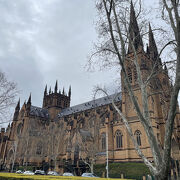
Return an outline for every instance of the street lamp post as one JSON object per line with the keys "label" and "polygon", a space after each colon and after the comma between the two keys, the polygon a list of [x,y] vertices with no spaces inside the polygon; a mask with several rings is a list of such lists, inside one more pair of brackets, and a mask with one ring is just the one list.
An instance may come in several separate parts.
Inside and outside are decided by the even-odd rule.
{"label": "street lamp post", "polygon": [[108,118],[106,118],[106,168],[107,176],[105,177],[109,178],[109,169],[108,156]]}

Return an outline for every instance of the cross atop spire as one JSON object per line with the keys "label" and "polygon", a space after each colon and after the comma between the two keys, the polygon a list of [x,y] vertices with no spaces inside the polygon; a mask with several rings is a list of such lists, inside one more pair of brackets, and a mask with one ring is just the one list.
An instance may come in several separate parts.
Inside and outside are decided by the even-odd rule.
{"label": "cross atop spire", "polygon": [[129,42],[128,53],[129,53],[133,52],[133,48],[132,43],[134,46],[136,51],[137,49],[138,51],[138,49],[140,46],[143,47],[143,43],[142,38],[141,38],[139,29],[136,16],[135,13],[134,7],[132,2],[131,0],[130,16],[129,31]]}

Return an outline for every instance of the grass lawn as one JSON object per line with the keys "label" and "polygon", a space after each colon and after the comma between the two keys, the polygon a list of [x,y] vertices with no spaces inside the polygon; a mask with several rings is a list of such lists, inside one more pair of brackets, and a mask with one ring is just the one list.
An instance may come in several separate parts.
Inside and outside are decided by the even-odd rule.
{"label": "grass lawn", "polygon": [[[53,176],[43,175],[45,176],[41,175],[27,175],[12,173],[0,173],[0,180],[7,180],[5,179],[12,180],[24,180],[22,179],[29,180],[33,179],[38,180],[46,180],[50,179],[55,180],[101,180],[99,179],[104,180],[112,180],[112,178],[106,179],[108,178],[92,178],[80,177],[76,176],[72,177],[68,176]],[[123,180],[121,179],[115,179],[118,180]]]}

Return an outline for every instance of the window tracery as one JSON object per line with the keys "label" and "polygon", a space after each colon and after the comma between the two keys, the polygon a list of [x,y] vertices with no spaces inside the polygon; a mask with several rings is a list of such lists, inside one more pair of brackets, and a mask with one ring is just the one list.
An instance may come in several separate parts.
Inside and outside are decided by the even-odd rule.
{"label": "window tracery", "polygon": [[141,146],[141,133],[138,129],[135,133],[136,139],[138,145]]}
{"label": "window tracery", "polygon": [[130,83],[132,83],[132,72],[130,68],[128,66],[127,70],[128,78]]}
{"label": "window tracery", "polygon": [[116,133],[115,138],[116,136],[116,148],[122,148],[123,144],[123,139],[122,138],[123,136],[120,130],[117,130]]}

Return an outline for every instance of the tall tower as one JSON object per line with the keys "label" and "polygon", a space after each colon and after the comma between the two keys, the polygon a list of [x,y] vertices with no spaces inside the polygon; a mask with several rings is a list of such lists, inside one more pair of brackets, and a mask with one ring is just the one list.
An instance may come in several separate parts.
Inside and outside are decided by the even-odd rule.
{"label": "tall tower", "polygon": [[[150,74],[154,71],[154,74],[150,80],[147,86],[148,100],[148,104],[149,114],[151,121],[154,133],[157,139],[160,146],[163,146],[164,141],[165,129],[164,125],[167,119],[168,115],[168,110],[170,105],[171,87],[168,75],[168,71],[166,66],[163,68],[161,60],[158,51],[153,32],[149,23],[149,44],[146,52],[144,51],[143,44],[135,14],[134,7],[131,1],[130,23],[129,28],[129,32],[130,40],[127,54],[126,55],[126,59],[124,62],[127,75],[133,91],[138,103],[140,108],[143,112],[142,93],[138,84],[136,68],[134,63],[135,57],[133,49],[133,45],[136,52],[137,62],[140,68],[142,80],[146,81]],[[122,91],[122,111],[130,123],[133,130],[138,130],[144,136],[145,142],[141,147],[149,147],[148,138],[140,122],[128,92],[124,84],[124,78],[123,73],[121,73]],[[180,136],[178,129],[179,125],[178,114],[175,119],[173,135],[174,139],[174,144],[178,142],[177,137]],[[177,107],[179,113],[178,105]],[[127,142],[128,145],[130,142]]]}
{"label": "tall tower", "polygon": [[47,110],[49,111],[52,118],[54,118],[60,111],[60,110],[64,109],[68,107],[70,107],[71,93],[71,88],[69,88],[68,96],[65,92],[64,88],[63,87],[63,92],[58,91],[58,82],[56,81],[54,89],[54,93],[52,90],[51,92],[51,86],[48,94],[47,91],[47,84],[45,87],[43,101],[43,108],[49,109]]}
{"label": "tall tower", "polygon": [[[146,81],[152,71],[154,64],[158,63],[156,67],[157,72],[161,67],[160,58],[158,58],[158,52],[157,47],[155,43],[154,37],[150,25],[149,28],[149,45],[146,53],[144,50],[143,43],[135,13],[135,10],[131,1],[131,6],[129,32],[130,39],[128,49],[126,56],[126,60],[124,62],[127,75],[133,91],[135,97],[137,101],[142,112],[143,110],[142,93],[138,83],[138,78],[136,68],[134,61],[136,60],[140,68],[142,80]],[[148,138],[142,125],[140,122],[128,92],[124,84],[124,77],[121,73],[122,91],[122,111],[131,125],[134,135],[137,131],[140,137],[141,136],[145,139],[141,145],[142,148],[146,147],[150,153],[150,147],[148,142]],[[150,118],[152,121],[153,130],[159,141],[159,144],[162,144],[162,140],[160,134],[164,131],[164,127],[161,128],[160,125],[162,123],[163,119],[160,112],[161,108],[159,95],[150,95],[153,94],[158,94],[154,92],[156,92],[159,90],[156,86],[156,82],[157,76],[151,80],[147,87],[147,92],[149,96],[148,99],[148,106]],[[129,157],[134,156],[128,151],[127,153]],[[131,140],[127,139],[127,144],[131,144]],[[136,53],[136,58],[135,56],[133,48],[135,49]]]}

